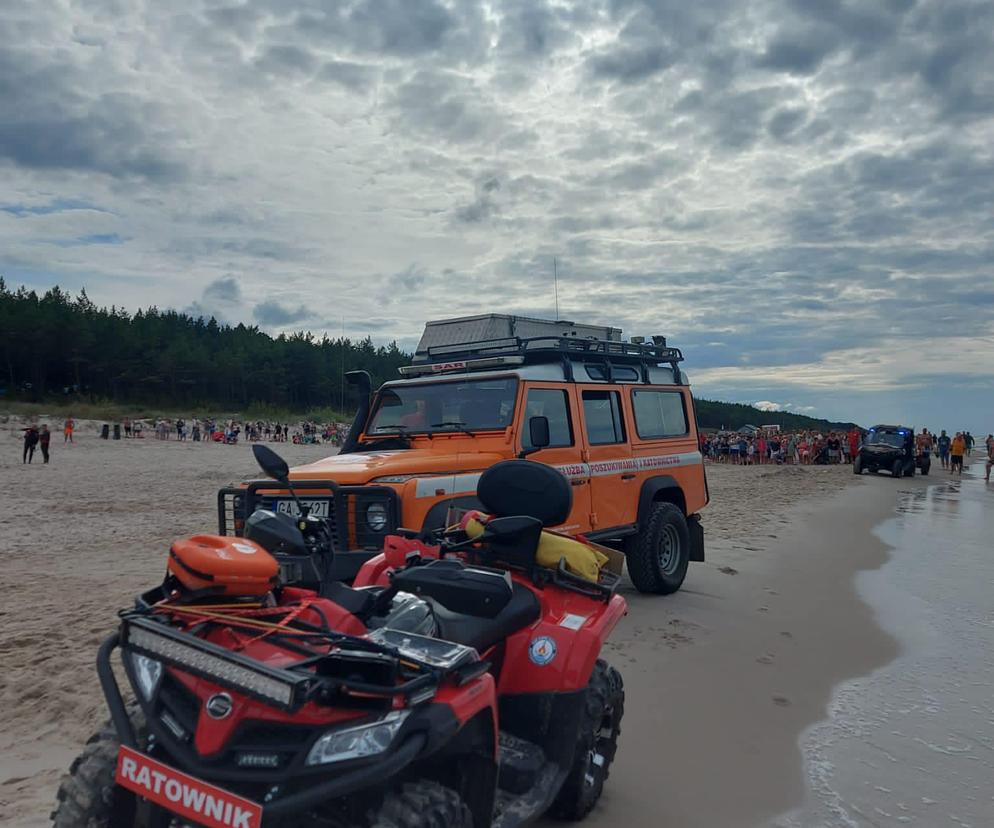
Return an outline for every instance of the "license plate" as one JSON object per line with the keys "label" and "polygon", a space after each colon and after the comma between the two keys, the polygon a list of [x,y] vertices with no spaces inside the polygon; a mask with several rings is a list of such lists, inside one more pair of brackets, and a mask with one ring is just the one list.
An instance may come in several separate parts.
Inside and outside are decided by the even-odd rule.
{"label": "license plate", "polygon": [[190,776],[135,750],[121,745],[118,754],[115,778],[117,784],[179,816],[189,819],[208,828],[259,828],[262,820],[262,805]]}
{"label": "license plate", "polygon": [[[329,500],[325,499],[319,500],[310,500],[302,499],[300,503],[309,508],[309,513],[315,517],[324,518],[329,518]],[[275,500],[275,511],[288,514],[294,517],[299,516],[299,510],[295,501],[291,499]]]}

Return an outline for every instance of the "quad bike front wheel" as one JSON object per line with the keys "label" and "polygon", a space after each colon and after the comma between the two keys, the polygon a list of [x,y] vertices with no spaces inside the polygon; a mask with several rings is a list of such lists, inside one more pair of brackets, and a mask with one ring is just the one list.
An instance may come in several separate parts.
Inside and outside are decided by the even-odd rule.
{"label": "quad bike front wheel", "polygon": [[597,660],[587,687],[585,705],[572,766],[549,812],[553,816],[561,819],[580,820],[587,816],[599,799],[609,775],[610,766],[616,754],[625,697],[622,677],[619,672],[602,660]]}
{"label": "quad bike front wheel", "polygon": [[[82,753],[73,761],[68,774],[62,781],[58,789],[56,810],[52,813],[53,828],[124,828],[134,823],[135,800],[132,795],[115,784],[115,772],[120,742],[112,725],[109,721],[89,739]],[[135,733],[141,738],[145,728],[143,714],[135,707],[130,716]]]}
{"label": "quad bike front wheel", "polygon": [[369,816],[369,828],[473,828],[473,817],[468,807],[457,792],[433,781],[420,780],[414,783],[407,783],[385,795],[381,803]]}
{"label": "quad bike front wheel", "polygon": [[627,539],[625,549],[628,572],[634,586],[642,593],[670,594],[679,590],[686,576],[690,558],[690,536],[686,518],[680,508],[672,503],[662,502],[653,505],[645,524],[637,534]]}

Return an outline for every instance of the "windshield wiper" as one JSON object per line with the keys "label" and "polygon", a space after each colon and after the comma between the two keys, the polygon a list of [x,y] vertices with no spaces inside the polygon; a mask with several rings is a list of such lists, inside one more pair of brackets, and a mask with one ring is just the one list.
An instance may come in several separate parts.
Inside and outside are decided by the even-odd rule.
{"label": "windshield wiper", "polygon": [[440,428],[449,427],[454,428],[470,436],[476,436],[474,432],[468,429],[464,423],[459,421],[447,421],[430,425],[431,428]]}

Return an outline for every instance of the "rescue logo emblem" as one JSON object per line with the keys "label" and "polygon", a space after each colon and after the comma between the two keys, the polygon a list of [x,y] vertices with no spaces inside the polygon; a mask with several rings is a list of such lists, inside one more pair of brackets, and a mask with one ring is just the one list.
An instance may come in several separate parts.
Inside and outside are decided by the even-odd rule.
{"label": "rescue logo emblem", "polygon": [[539,666],[546,666],[554,660],[557,654],[557,647],[555,641],[551,637],[545,636],[541,636],[532,640],[529,646],[529,657],[532,662]]}

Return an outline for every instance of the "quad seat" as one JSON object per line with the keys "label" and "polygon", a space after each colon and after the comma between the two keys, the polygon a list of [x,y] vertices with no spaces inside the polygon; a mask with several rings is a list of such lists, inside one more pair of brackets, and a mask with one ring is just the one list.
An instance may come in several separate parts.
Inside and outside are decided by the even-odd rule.
{"label": "quad seat", "polygon": [[457,613],[447,609],[436,601],[428,599],[432,606],[437,626],[437,637],[476,649],[481,654],[490,647],[537,620],[541,612],[540,602],[532,591],[522,585],[515,583],[510,601],[494,618],[485,618]]}

